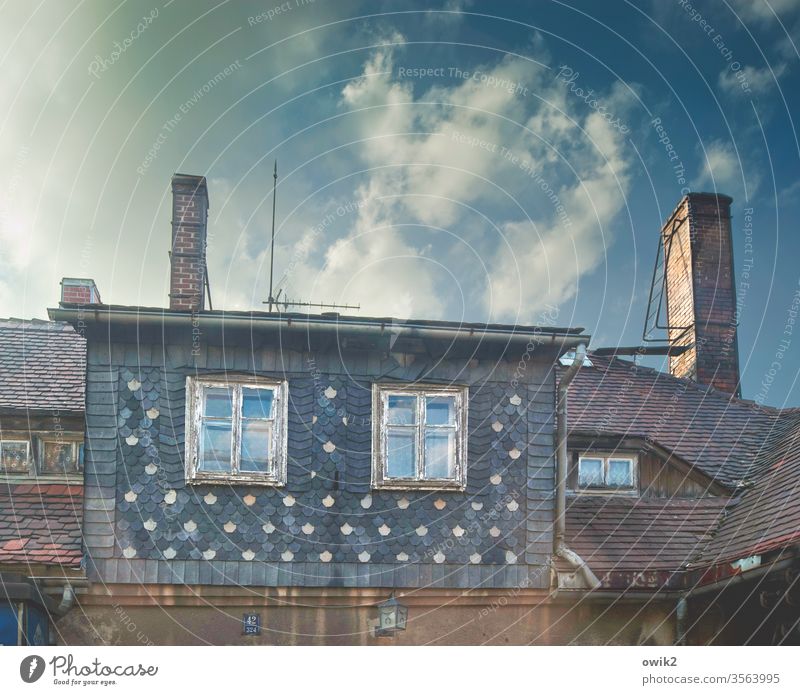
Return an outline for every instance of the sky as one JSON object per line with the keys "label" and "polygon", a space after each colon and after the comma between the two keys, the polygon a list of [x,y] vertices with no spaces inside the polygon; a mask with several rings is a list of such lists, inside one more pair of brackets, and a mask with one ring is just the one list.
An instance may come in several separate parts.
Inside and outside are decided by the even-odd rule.
{"label": "sky", "polygon": [[731,194],[743,396],[777,406],[800,405],[800,327],[794,324],[800,289],[800,142],[794,120],[800,100],[800,0],[550,2],[261,0],[4,1],[0,12],[0,316],[43,317],[58,302],[60,277],[93,277],[106,303],[165,307],[168,293],[171,176],[176,172],[206,175],[210,198],[208,262],[214,309],[262,310],[268,291],[273,165],[278,160],[275,278],[282,296],[297,300],[359,304],[361,315],[584,326],[595,346],[640,345],[661,225],[687,190]]}

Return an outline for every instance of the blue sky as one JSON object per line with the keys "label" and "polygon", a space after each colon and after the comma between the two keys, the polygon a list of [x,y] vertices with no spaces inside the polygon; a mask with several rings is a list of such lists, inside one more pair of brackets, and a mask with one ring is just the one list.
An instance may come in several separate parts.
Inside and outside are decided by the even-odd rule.
{"label": "blue sky", "polygon": [[[740,348],[746,397],[760,395],[773,405],[799,405],[800,336],[786,333],[800,277],[796,223],[800,209],[800,149],[793,115],[797,113],[800,4],[794,0],[682,2],[338,2],[315,0],[244,2],[169,0],[65,3],[46,0],[40,3],[7,2],[0,7],[0,52],[4,87],[0,91],[0,242],[0,316],[44,316],[58,298],[58,280],[65,275],[94,277],[106,302],[160,306],[167,302],[170,181],[173,171],[208,175],[211,201],[209,264],[215,308],[260,309],[267,293],[272,164],[279,159],[277,274],[285,294],[295,299],[361,303],[362,313],[452,319],[558,323],[585,326],[595,346],[639,344],[660,226],[687,188],[733,195],[733,233],[737,278],[750,266],[749,287],[741,286]],[[779,375],[765,390],[762,384],[785,338],[790,340]],[[752,253],[743,220],[747,208],[753,208]]]}

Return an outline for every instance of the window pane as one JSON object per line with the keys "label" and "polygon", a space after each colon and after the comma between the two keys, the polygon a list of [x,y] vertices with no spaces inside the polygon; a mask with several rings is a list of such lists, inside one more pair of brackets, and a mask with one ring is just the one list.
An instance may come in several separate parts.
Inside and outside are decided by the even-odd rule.
{"label": "window pane", "polygon": [[631,461],[627,459],[609,459],[609,466],[607,484],[614,487],[632,487],[633,483],[632,476],[632,468]]}
{"label": "window pane", "polygon": [[415,429],[391,429],[388,433],[387,467],[386,476],[390,478],[404,477],[409,478],[415,476],[415,463],[416,459],[415,444]]}
{"label": "window pane", "polygon": [[204,390],[205,396],[205,404],[204,415],[207,417],[222,418],[230,418],[232,415],[232,389],[223,387],[209,387]]}
{"label": "window pane", "polygon": [[72,442],[44,442],[41,464],[41,473],[46,474],[62,474],[76,471],[76,463],[74,459],[74,447]]}
{"label": "window pane", "polygon": [[272,426],[271,422],[254,421],[242,423],[242,445],[240,461],[240,472],[251,472],[268,473],[270,469],[269,462],[270,445]]}
{"label": "window pane", "polygon": [[416,410],[417,396],[409,396],[389,395],[387,406],[387,418],[388,424],[403,424],[410,425],[416,423]]}
{"label": "window pane", "polygon": [[426,478],[454,478],[456,457],[455,448],[455,430],[441,430],[428,430],[425,434],[425,447],[424,472]]}
{"label": "window pane", "polygon": [[579,483],[581,487],[594,487],[603,485],[603,460],[592,458],[581,458],[579,464]]}
{"label": "window pane", "polygon": [[242,388],[242,416],[245,418],[254,418],[269,419],[273,417],[273,412],[274,389],[264,389]]}
{"label": "window pane", "polygon": [[6,442],[0,443],[0,462],[2,467],[2,471],[6,473],[28,473],[28,442]]}
{"label": "window pane", "polygon": [[213,472],[231,472],[231,423],[206,422],[202,424],[201,448],[198,465],[200,471]]}
{"label": "window pane", "polygon": [[455,396],[428,396],[426,399],[426,424],[431,425],[455,425]]}

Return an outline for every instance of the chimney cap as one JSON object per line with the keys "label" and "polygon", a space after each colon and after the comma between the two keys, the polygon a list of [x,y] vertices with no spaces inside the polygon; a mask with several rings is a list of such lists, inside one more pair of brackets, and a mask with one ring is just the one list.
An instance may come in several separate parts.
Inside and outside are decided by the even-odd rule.
{"label": "chimney cap", "polygon": [[177,172],[172,175],[172,183],[195,185],[207,189],[207,183],[205,175],[187,174]]}
{"label": "chimney cap", "polygon": [[196,192],[205,196],[206,200],[206,206],[210,208],[210,202],[208,193],[207,180],[204,175],[177,173],[173,174],[171,181],[173,193],[174,193],[176,186],[185,186],[194,188]]}
{"label": "chimney cap", "polygon": [[733,202],[733,198],[730,196],[722,193],[706,192],[689,192],[686,196],[686,198],[697,199],[701,198],[714,199],[722,204],[729,205]]}

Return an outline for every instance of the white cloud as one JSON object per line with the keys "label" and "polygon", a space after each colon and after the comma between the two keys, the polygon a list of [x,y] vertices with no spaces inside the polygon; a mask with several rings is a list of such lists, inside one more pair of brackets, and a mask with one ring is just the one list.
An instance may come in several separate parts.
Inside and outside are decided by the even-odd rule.
{"label": "white cloud", "polygon": [[775,21],[776,17],[790,14],[798,9],[798,5],[797,0],[729,0],[733,9],[741,19],[746,20],[764,22]]}
{"label": "white cloud", "polygon": [[731,144],[713,140],[705,149],[703,153],[703,170],[695,181],[695,187],[709,186],[711,190],[723,192],[733,186],[741,186],[741,169],[736,152]]}
{"label": "white cloud", "polygon": [[[624,205],[628,181],[623,135],[554,78],[556,74],[524,58],[509,57],[471,72],[469,77],[449,86],[430,86],[415,97],[412,82],[396,77],[400,59],[391,47],[377,50],[364,65],[363,74],[342,89],[342,106],[355,112],[355,131],[365,139],[358,152],[368,169],[367,181],[357,193],[370,203],[359,210],[349,231],[328,250],[325,267],[303,271],[316,296],[339,301],[360,301],[365,314],[419,315],[428,317],[457,316],[466,306],[490,320],[530,320],[543,306],[564,301],[574,294],[579,276],[597,266],[610,239],[610,223]],[[617,88],[598,96],[610,111],[622,117],[631,103],[628,91]],[[472,208],[489,210],[489,219],[477,218]]]}
{"label": "white cloud", "polygon": [[776,87],[776,82],[785,72],[787,67],[785,63],[779,63],[773,66],[766,66],[762,68],[757,68],[753,66],[745,66],[736,72],[728,68],[722,71],[719,76],[718,83],[721,88],[730,95],[748,97],[752,94],[758,96],[765,94]]}
{"label": "white cloud", "polygon": [[[415,49],[386,45],[371,52],[360,75],[331,97],[322,93],[297,108],[320,108],[318,127],[286,144],[282,161],[292,161],[298,174],[280,181],[275,269],[292,298],[362,303],[364,314],[458,318],[464,311],[472,318],[507,320],[535,318],[540,307],[572,296],[579,277],[601,261],[613,218],[624,205],[628,185],[624,138],[536,61],[511,56],[479,66],[476,78],[412,80],[398,76],[398,67],[419,65]],[[79,52],[86,22],[75,21],[72,33],[56,31],[60,17],[50,17],[28,30],[5,64],[14,89],[23,88],[15,105],[11,91],[0,93],[8,115],[0,142],[6,167],[0,175],[3,256],[0,260],[0,314],[39,315],[56,302],[61,275],[95,276],[106,302],[165,304],[169,231],[169,175],[177,168],[212,175],[209,261],[215,308],[260,308],[266,293],[271,179],[256,161],[264,142],[277,143],[295,128],[292,110],[281,111],[265,130],[241,130],[263,116],[263,103],[221,122],[197,143],[198,135],[240,94],[265,79],[252,62],[233,79],[207,99],[171,135],[142,180],[134,172],[162,126],[184,97],[185,78],[168,87],[148,112],[141,110],[165,83],[146,75],[123,94],[122,87],[156,46],[176,33],[167,12],[133,51],[93,84],[85,69],[95,52],[106,55],[113,40],[125,35],[136,12],[124,17],[120,15]],[[311,32],[302,37],[288,65],[269,63],[269,76],[325,52]],[[292,73],[288,93],[303,79],[326,81],[339,66],[326,62]],[[623,89],[598,95],[615,115],[624,116],[629,104]],[[232,37],[251,49],[276,28],[262,25]],[[206,81],[210,69],[231,62],[226,52],[193,72],[189,85]],[[351,206],[320,233],[311,230],[340,204]],[[156,73],[172,75],[165,53],[150,66]],[[56,35],[61,43],[42,51],[38,37]],[[33,139],[30,130],[44,103],[49,105]],[[527,52],[547,63],[535,36]],[[12,40],[11,30],[0,21],[0,36]],[[241,25],[244,19],[220,14],[219,19]],[[341,175],[345,179],[337,187],[323,188]],[[313,159],[330,147],[329,159]],[[30,148],[17,166],[21,146]],[[285,132],[275,122],[288,121]],[[388,42],[403,43],[396,34]]]}

